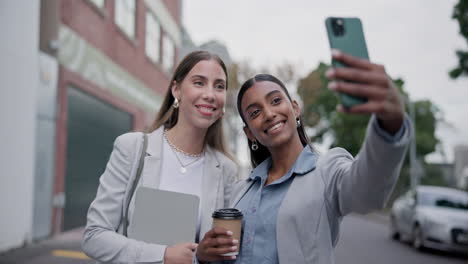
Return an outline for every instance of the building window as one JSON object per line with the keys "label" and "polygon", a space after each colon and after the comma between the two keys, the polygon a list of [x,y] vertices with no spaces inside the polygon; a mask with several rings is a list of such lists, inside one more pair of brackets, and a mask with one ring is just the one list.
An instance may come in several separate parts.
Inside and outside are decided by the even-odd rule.
{"label": "building window", "polygon": [[145,51],[147,55],[153,62],[158,63],[160,60],[160,42],[161,34],[160,25],[153,14],[152,14],[148,12],[146,14],[146,34]]}
{"label": "building window", "polygon": [[174,45],[172,40],[166,35],[164,35],[163,40],[163,68],[166,72],[170,72],[172,69],[174,62]]}
{"label": "building window", "polygon": [[136,0],[115,0],[115,22],[122,30],[127,36],[131,38],[135,38],[135,16],[136,10],[135,6]]}
{"label": "building window", "polygon": [[105,4],[105,0],[87,0],[92,3],[97,7],[100,9],[103,9]]}

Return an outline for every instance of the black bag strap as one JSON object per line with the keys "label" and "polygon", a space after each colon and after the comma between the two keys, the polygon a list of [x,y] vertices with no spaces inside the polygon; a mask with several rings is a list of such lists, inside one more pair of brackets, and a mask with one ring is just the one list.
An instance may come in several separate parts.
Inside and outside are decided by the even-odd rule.
{"label": "black bag strap", "polygon": [[146,152],[148,143],[147,134],[143,132],[143,143],[138,163],[138,168],[129,193],[127,197],[128,197],[125,205],[125,212],[123,216],[123,235],[127,237],[127,230],[129,221],[128,220],[128,213],[130,202],[132,198],[138,183],[141,176],[141,174],[144,164],[144,159]]}

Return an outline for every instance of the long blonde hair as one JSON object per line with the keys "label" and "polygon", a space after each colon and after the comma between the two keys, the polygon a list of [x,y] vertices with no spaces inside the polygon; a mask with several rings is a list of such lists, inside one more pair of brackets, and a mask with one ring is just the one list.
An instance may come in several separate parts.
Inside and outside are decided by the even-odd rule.
{"label": "long blonde hair", "polygon": [[[162,126],[164,126],[167,130],[173,127],[177,124],[178,118],[178,109],[173,107],[172,107],[175,100],[174,96],[172,95],[171,88],[174,82],[178,84],[182,83],[182,82],[190,71],[198,62],[206,60],[215,60],[222,68],[226,76],[226,90],[227,88],[227,80],[228,76],[226,67],[223,61],[216,55],[206,51],[194,51],[184,57],[175,70],[170,82],[162,105],[153,123],[149,129],[150,133]],[[205,137],[205,144],[219,151],[231,159],[233,159],[232,155],[228,152],[223,131],[223,121],[221,116],[214,124],[209,127]]]}

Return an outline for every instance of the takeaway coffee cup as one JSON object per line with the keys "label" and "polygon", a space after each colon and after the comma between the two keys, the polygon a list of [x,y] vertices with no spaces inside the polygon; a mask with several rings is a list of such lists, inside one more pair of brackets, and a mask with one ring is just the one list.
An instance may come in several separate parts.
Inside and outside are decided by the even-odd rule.
{"label": "takeaway coffee cup", "polygon": [[[213,227],[222,227],[232,232],[233,232],[233,239],[239,240],[238,248],[239,250],[240,244],[241,233],[242,225],[242,221],[243,215],[241,211],[237,209],[233,208],[225,208],[223,209],[219,209],[215,211],[212,215],[213,219]],[[223,256],[231,256],[238,255],[238,252],[233,252],[229,253],[223,254]]]}

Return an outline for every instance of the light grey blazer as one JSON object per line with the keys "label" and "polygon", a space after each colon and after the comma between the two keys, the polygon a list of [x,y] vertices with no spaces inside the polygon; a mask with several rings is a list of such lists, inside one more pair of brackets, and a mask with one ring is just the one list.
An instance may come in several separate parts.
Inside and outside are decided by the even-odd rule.
{"label": "light grey blazer", "polygon": [[[338,241],[340,224],[343,216],[351,212],[364,213],[383,208],[397,180],[412,133],[411,123],[407,117],[405,121],[407,126],[404,134],[398,142],[388,144],[372,127],[375,117],[372,117],[368,127],[365,142],[356,158],[342,148],[333,148],[318,159],[315,169],[304,175],[296,175],[286,194],[278,212],[276,229],[277,244],[279,263],[310,264],[329,264],[334,263],[334,248]],[[235,206],[252,184],[252,180],[247,179],[236,184],[233,190],[231,206]]]}
{"label": "light grey blazer", "polygon": [[[151,244],[127,238],[121,234],[121,218],[125,200],[131,199],[129,210],[129,220],[132,220],[134,205],[133,197],[129,197],[129,190],[135,176],[142,145],[142,133],[133,132],[121,135],[115,141],[113,150],[105,170],[101,177],[96,197],[90,206],[87,216],[87,223],[82,242],[82,249],[88,256],[101,262],[112,263],[163,263],[166,245]],[[211,214],[215,209],[227,207],[229,200],[233,183],[237,176],[237,166],[229,158],[207,146],[206,150],[202,180],[201,217],[200,238],[211,229],[212,221]],[[149,135],[144,167],[138,185],[155,188],[159,188],[161,166],[163,158],[161,155],[163,143],[163,128],[159,128]]]}

